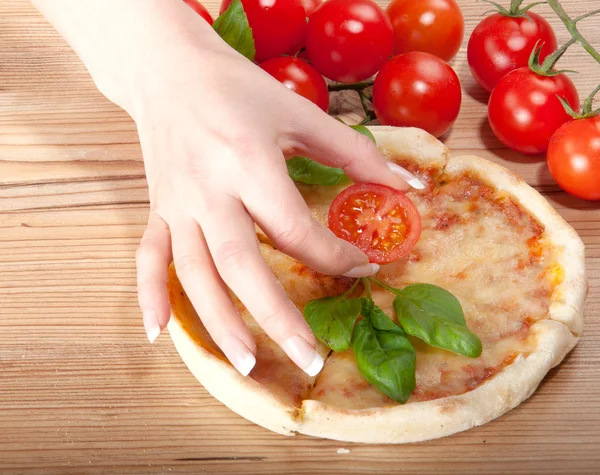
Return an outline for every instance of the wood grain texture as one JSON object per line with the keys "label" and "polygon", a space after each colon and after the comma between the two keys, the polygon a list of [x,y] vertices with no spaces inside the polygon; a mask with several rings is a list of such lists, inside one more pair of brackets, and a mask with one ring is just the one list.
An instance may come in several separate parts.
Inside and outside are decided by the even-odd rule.
{"label": "wood grain texture", "polygon": [[[147,192],[135,126],[125,113],[103,98],[72,51],[25,0],[1,0],[0,5],[0,474],[56,474],[261,473],[310,474],[362,473],[475,474],[595,474],[600,473],[600,205],[576,200],[557,189],[542,161],[522,157],[505,150],[493,136],[485,119],[485,96],[470,77],[463,48],[453,64],[460,76],[465,93],[460,118],[445,142],[457,153],[475,153],[514,169],[541,192],[578,231],[586,243],[590,284],[584,339],[562,365],[550,373],[532,399],[489,425],[446,439],[407,446],[369,446],[318,440],[302,436],[287,439],[270,433],[243,420],[209,396],[185,368],[166,335],[154,345],[147,344],[136,302],[134,254],[147,217]],[[574,79],[583,97],[598,83],[600,68],[576,47],[566,56],[563,66],[581,71]],[[461,0],[469,34],[487,5]],[[598,7],[597,0],[564,0],[565,8],[575,16]],[[589,18],[580,28],[600,47],[600,18]],[[343,112],[350,113],[357,103],[348,98],[334,101]],[[561,42],[567,36],[554,19]],[[214,14],[219,1],[205,2]],[[337,454],[339,447],[350,450],[350,454]]]}

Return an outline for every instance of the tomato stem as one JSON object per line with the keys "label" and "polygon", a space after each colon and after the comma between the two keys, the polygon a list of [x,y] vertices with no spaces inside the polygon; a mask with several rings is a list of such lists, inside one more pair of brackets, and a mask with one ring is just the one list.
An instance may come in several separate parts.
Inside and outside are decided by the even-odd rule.
{"label": "tomato stem", "polygon": [[[521,6],[524,0],[511,0],[511,4],[509,9],[507,9],[498,3],[490,0],[481,0],[494,6],[496,10],[490,10],[493,12],[497,12],[505,16],[514,18],[523,17],[529,18],[527,14],[528,11],[537,5],[546,3],[546,1],[540,1],[530,4],[523,8]],[[487,11],[484,15],[490,12],[491,11]]]}
{"label": "tomato stem", "polygon": [[373,283],[380,287],[381,288],[390,292],[390,293],[397,294],[400,290],[395,288],[380,280],[374,277],[369,277],[368,279]]}
{"label": "tomato stem", "polygon": [[356,279],[351,287],[345,292],[341,295],[342,298],[346,298],[352,294],[356,289],[358,285],[361,281],[363,279]]}
{"label": "tomato stem", "polygon": [[591,16],[600,13],[600,10],[596,10],[580,16],[580,17],[573,19],[568,15],[558,0],[547,0],[547,3],[561,20],[571,35],[573,39],[579,43],[599,64],[600,62],[600,54],[583,36],[579,31],[576,23],[583,19]]}
{"label": "tomato stem", "polygon": [[362,91],[365,88],[373,86],[374,82],[373,80],[364,81],[355,83],[347,83],[349,84],[340,83],[330,84],[327,89],[331,92],[350,90]]}
{"label": "tomato stem", "polygon": [[362,107],[365,114],[365,120],[361,121],[360,125],[364,125],[368,123],[376,118],[374,113],[373,111],[369,109],[367,102],[369,100],[367,96],[364,92],[360,91],[357,91],[359,95],[361,102]]}
{"label": "tomato stem", "polygon": [[569,115],[575,119],[584,119],[594,117],[600,114],[600,108],[594,110],[592,109],[595,96],[600,92],[600,86],[599,84],[585,100],[583,104],[581,113],[576,112],[572,108],[564,98],[558,97],[565,110]]}
{"label": "tomato stem", "polygon": [[365,292],[368,299],[372,299],[371,283],[368,278],[361,278],[361,280],[365,289]]}
{"label": "tomato stem", "polygon": [[574,44],[577,40],[572,38],[560,48],[547,56],[544,61],[540,65],[540,55],[544,44],[538,40],[529,58],[529,68],[538,75],[545,76],[554,76],[562,73],[569,72],[576,73],[576,71],[568,70],[555,70],[554,67],[558,61],[564,54],[570,46]]}

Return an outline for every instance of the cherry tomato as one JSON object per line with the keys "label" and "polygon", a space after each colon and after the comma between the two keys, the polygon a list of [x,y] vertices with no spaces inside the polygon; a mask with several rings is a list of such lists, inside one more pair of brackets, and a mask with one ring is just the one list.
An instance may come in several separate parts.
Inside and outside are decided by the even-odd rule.
{"label": "cherry tomato", "polygon": [[336,236],[353,244],[366,254],[371,262],[385,264],[392,262],[408,254],[418,241],[421,231],[421,220],[418,211],[413,203],[404,193],[389,187],[377,184],[362,183],[353,185],[341,192],[332,203],[328,216],[329,226]]}
{"label": "cherry tomato", "polygon": [[[301,35],[294,44],[288,52],[289,55],[294,55],[303,48],[305,48],[306,40],[307,28],[306,24]],[[314,10],[321,4],[323,0],[301,0],[305,9],[306,17],[309,18]],[[303,52],[302,56],[305,56],[305,52]]]}
{"label": "cherry tomato", "polygon": [[391,25],[384,11],[373,0],[328,0],[316,9],[309,18],[307,30],[306,47],[309,59],[319,72],[330,79],[346,83],[364,80],[372,76],[379,70],[392,54],[393,42],[393,34]]}
{"label": "cherry tomato", "polygon": [[211,26],[213,23],[213,18],[207,10],[199,0],[183,0],[189,6],[208,22]]}
{"label": "cherry tomato", "polygon": [[318,6],[320,6],[323,1],[324,0],[301,0],[301,4],[302,2],[304,9],[305,7],[306,16],[309,17]]}
{"label": "cherry tomato", "polygon": [[564,74],[547,77],[536,74],[527,67],[523,67],[513,71],[500,80],[490,96],[488,111],[489,123],[496,137],[508,147],[514,150],[527,154],[538,154],[546,151],[551,137],[560,126],[571,118],[556,96],[564,97],[574,110],[579,109],[579,97],[576,89],[571,80]]}
{"label": "cherry tomato", "polygon": [[562,189],[573,195],[586,200],[600,200],[600,116],[570,121],[561,126],[552,137],[549,144],[547,158],[549,168],[552,175]]}
{"label": "cherry tomato", "polygon": [[474,30],[469,40],[467,51],[468,62],[473,76],[480,86],[490,92],[505,75],[518,68],[527,66],[529,57],[537,42],[543,43],[540,58],[542,62],[548,54],[557,49],[557,41],[553,29],[545,19],[530,10],[527,14],[529,18],[523,17],[511,17],[498,13],[491,15],[482,20]]}
{"label": "cherry tomato", "polygon": [[445,61],[451,60],[459,50],[464,36],[464,19],[456,0],[392,0],[386,11],[394,29],[394,54],[400,54],[413,51],[427,52],[439,57]]}
{"label": "cherry tomato", "polygon": [[[256,55],[256,61],[261,62],[271,58],[279,56],[289,51],[296,41],[302,36],[306,23],[306,13],[303,4],[303,0],[241,0],[245,12],[255,41]],[[221,14],[227,9],[232,0],[223,0],[221,7]]]}
{"label": "cherry tomato", "polygon": [[287,57],[274,58],[260,64],[260,67],[266,71],[290,89],[308,99],[317,105],[326,112],[329,110],[329,94],[326,82],[316,69],[306,62],[298,58],[285,56]]}
{"label": "cherry tomato", "polygon": [[437,57],[425,52],[412,52],[394,57],[385,65],[376,78],[373,90],[373,105],[377,116],[382,124],[387,125],[417,127],[425,130],[438,138],[448,131],[458,116],[462,99],[461,86],[457,75],[449,65]]}

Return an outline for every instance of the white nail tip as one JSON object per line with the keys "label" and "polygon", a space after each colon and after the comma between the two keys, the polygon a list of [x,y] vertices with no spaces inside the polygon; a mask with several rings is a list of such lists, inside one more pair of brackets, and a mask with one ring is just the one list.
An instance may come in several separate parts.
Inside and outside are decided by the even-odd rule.
{"label": "white nail tip", "polygon": [[317,353],[315,353],[315,357],[310,365],[306,368],[304,370],[309,376],[313,377],[320,373],[324,365],[324,359]]}
{"label": "white nail tip", "polygon": [[157,339],[161,332],[160,328],[157,326],[156,326],[149,328],[147,331],[147,336],[150,342],[150,343],[154,343],[156,339]]}
{"label": "white nail tip", "polygon": [[348,272],[342,275],[346,276],[344,277],[357,278],[364,277],[376,274],[379,271],[380,267],[378,264],[370,263],[356,267]]}
{"label": "white nail tip", "polygon": [[248,353],[236,366],[236,368],[244,377],[248,376],[254,367],[256,363],[256,359],[252,353]]}
{"label": "white nail tip", "polygon": [[415,189],[420,189],[418,190],[425,189],[425,185],[417,178],[415,176],[415,178],[407,180],[408,184],[412,186]]}
{"label": "white nail tip", "polygon": [[400,177],[404,180],[411,186],[416,189],[426,189],[425,185],[413,174],[407,170],[396,164],[391,162],[387,164],[391,171]]}

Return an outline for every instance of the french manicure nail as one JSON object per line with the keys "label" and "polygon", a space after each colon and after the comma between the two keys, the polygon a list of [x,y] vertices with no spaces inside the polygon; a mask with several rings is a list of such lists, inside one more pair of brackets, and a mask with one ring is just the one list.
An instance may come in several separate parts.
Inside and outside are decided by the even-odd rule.
{"label": "french manicure nail", "polygon": [[289,338],[282,344],[282,348],[286,353],[296,364],[299,367],[310,376],[316,376],[321,370],[324,364],[324,360],[312,346],[305,340],[299,336],[294,336]]}
{"label": "french manicure nail", "polygon": [[221,342],[219,346],[231,363],[244,377],[248,375],[256,364],[256,358],[244,343],[239,338],[232,336],[228,336]]}
{"label": "french manicure nail", "polygon": [[407,170],[400,166],[392,162],[388,162],[388,166],[390,170],[408,183],[409,185],[415,189],[425,189],[425,185],[413,174]]}
{"label": "french manicure nail", "polygon": [[161,332],[161,329],[158,323],[157,318],[157,313],[153,310],[147,310],[143,312],[143,317],[144,327],[148,338],[151,344],[157,339]]}
{"label": "french manicure nail", "polygon": [[376,274],[380,268],[379,264],[369,263],[354,268],[342,275],[346,277],[355,278],[365,277],[370,276]]}

